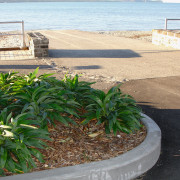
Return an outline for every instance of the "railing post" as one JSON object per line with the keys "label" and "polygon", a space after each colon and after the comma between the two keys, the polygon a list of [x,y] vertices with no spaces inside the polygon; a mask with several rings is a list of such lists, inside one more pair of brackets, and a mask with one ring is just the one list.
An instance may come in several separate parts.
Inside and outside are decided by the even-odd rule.
{"label": "railing post", "polygon": [[25,37],[24,25],[24,21],[23,20],[21,21],[16,21],[4,22],[0,22],[0,24],[9,24],[10,23],[11,24],[18,23],[22,24],[21,31],[22,31],[21,34],[17,33],[19,34],[14,33],[16,34],[5,34],[1,35],[0,33],[0,36],[9,36],[14,35],[12,36],[18,35],[22,37],[22,39],[21,48],[24,49],[26,48]]}
{"label": "railing post", "polygon": [[166,17],[165,19],[165,30],[167,30],[167,23],[168,19]]}
{"label": "railing post", "polygon": [[24,21],[22,21],[22,48],[25,48],[26,47],[25,42],[25,38],[24,25]]}

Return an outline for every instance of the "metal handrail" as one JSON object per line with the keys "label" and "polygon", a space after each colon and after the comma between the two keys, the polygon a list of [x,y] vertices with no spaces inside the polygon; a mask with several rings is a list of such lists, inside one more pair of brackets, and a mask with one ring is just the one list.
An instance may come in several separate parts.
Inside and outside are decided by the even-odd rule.
{"label": "metal handrail", "polygon": [[5,36],[18,35],[22,35],[22,46],[24,49],[26,45],[25,44],[25,39],[24,26],[24,21],[8,21],[10,22],[6,21],[8,22],[0,22],[0,24],[8,24],[17,23],[21,23],[22,25],[22,30],[21,28],[22,33],[16,34],[6,34],[0,35],[1,36]]}
{"label": "metal handrail", "polygon": [[167,24],[168,20],[177,21],[175,20],[180,20],[180,19],[173,19],[165,18],[165,30],[167,30]]}

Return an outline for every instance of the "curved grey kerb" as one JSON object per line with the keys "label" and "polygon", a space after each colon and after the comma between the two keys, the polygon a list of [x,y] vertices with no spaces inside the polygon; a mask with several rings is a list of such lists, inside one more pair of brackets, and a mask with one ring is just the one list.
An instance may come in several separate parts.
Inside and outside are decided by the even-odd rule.
{"label": "curved grey kerb", "polygon": [[2,178],[2,180],[128,180],[137,177],[145,172],[155,165],[158,159],[160,154],[161,140],[161,133],[160,129],[155,122],[146,115],[142,114],[144,118],[143,117],[142,121],[147,128],[147,136],[143,142],[138,146],[132,150],[131,150],[126,153],[114,158],[107,160],[78,165],[74,166],[59,168],[48,170],[30,173],[19,175],[11,176]]}

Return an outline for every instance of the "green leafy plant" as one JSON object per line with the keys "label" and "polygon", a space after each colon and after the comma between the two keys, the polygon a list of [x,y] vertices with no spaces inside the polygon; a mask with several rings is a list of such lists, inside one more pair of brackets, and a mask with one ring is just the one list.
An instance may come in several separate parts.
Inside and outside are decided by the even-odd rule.
{"label": "green leafy plant", "polygon": [[15,80],[11,83],[11,87],[13,92],[11,93],[15,94],[21,92],[22,92],[22,88],[33,86],[38,86],[38,85],[40,82],[41,81],[37,76],[39,68],[36,68],[36,70],[34,72],[30,73],[27,75],[21,75],[17,76]]}
{"label": "green leafy plant", "polygon": [[[58,80],[53,77],[48,77],[54,74],[45,74],[37,76],[39,67],[34,72],[27,75],[17,75],[17,73],[1,74],[2,80],[0,84],[3,90],[0,91],[0,95],[3,100],[0,104],[0,107],[2,103],[2,108],[7,107],[10,113],[12,111],[17,115],[22,112],[30,112],[36,115],[36,120],[39,122],[41,127],[45,127],[48,122],[53,124],[53,120],[58,120],[67,125],[71,122],[71,123],[76,124],[69,116],[73,115],[79,117],[76,112],[80,105],[72,99],[71,100],[70,96],[75,93],[66,89],[62,85],[63,81]],[[9,82],[8,91],[4,91],[5,87]],[[11,96],[9,100],[4,96],[10,96]]]}
{"label": "green leafy plant", "polygon": [[[15,105],[18,106],[22,113],[26,112],[30,112],[35,115],[41,127],[42,128],[46,127],[47,123],[53,123],[53,120],[58,120],[66,125],[68,125],[68,123],[72,123],[75,124],[75,122],[67,116],[73,115],[77,117],[79,117],[76,112],[77,107],[79,107],[79,104],[71,99],[68,99],[64,98],[64,94],[67,94],[67,92],[58,87],[52,88],[54,87],[47,89],[44,85],[40,85],[36,87],[34,87],[24,88],[22,93],[17,94],[16,93],[15,98],[19,100],[15,102]],[[66,116],[62,116],[62,114],[66,114]]]}
{"label": "green leafy plant", "polygon": [[7,94],[5,94],[5,92],[0,89],[0,109],[4,109],[6,107],[10,104],[12,103],[12,101],[11,97]]}
{"label": "green leafy plant", "polygon": [[66,75],[63,80],[59,80],[54,77],[49,77],[54,74],[45,74],[38,76],[38,67],[35,71],[26,75],[20,75],[16,72],[8,73],[0,73],[0,156],[0,175],[2,175],[5,170],[15,173],[28,172],[31,168],[36,166],[34,160],[36,158],[43,162],[43,158],[41,154],[38,150],[44,148],[46,145],[42,139],[50,140],[47,130],[47,124],[50,123],[55,125],[55,119],[68,126],[69,124],[74,125],[79,125],[79,122],[76,124],[77,117],[83,126],[94,120],[99,124],[103,124],[105,128],[106,133],[122,131],[129,134],[142,126],[139,121],[141,117],[140,110],[131,96],[123,94],[118,86],[111,88],[106,94],[102,91],[91,88],[92,83],[84,81],[79,81],[79,77],[77,74],[73,77]]}
{"label": "green leafy plant", "polygon": [[[6,93],[13,94],[19,93],[23,87],[33,86],[37,86],[41,84],[45,85],[50,86],[50,81],[52,84],[54,77],[48,77],[52,75],[55,73],[49,74],[45,74],[38,76],[37,76],[39,68],[39,67],[33,72],[26,75],[18,75],[18,72],[0,73],[0,89],[6,92]],[[55,79],[54,81],[58,82],[59,81]]]}
{"label": "green leafy plant", "polygon": [[41,140],[43,139],[50,140],[48,131],[43,130],[28,124],[34,124],[37,122],[33,121],[27,119],[33,115],[25,113],[19,115],[14,118],[12,117],[12,113],[8,115],[7,113],[7,109],[5,109],[1,112],[0,117],[0,175],[3,175],[3,173],[5,169],[11,172],[16,173],[28,172],[32,167],[36,167],[35,163],[32,157],[38,158],[37,159],[41,162],[43,162],[43,158],[41,153],[37,150],[37,148],[42,149],[47,145]]}
{"label": "green leafy plant", "polygon": [[85,103],[85,95],[86,95],[90,94],[93,89],[91,87],[92,84],[94,84],[94,82],[79,81],[79,76],[76,74],[73,78],[70,76],[65,75],[65,76],[62,82],[61,86],[65,88],[64,89],[69,91],[72,92],[69,97],[77,101],[82,104]]}
{"label": "green leafy plant", "polygon": [[117,86],[110,89],[106,95],[103,91],[99,90],[94,91],[92,95],[85,96],[89,99],[89,105],[86,106],[87,113],[85,115],[85,119],[82,123],[82,124],[86,124],[90,122],[89,121],[93,119],[97,119],[97,124],[99,124],[103,123],[105,128],[106,133],[110,133],[112,129],[115,135],[118,131],[122,131],[127,133],[131,133],[133,131],[137,129],[141,126],[139,121],[141,117],[140,113],[140,109],[136,106],[135,100],[133,100],[131,96],[122,94],[122,93],[119,88],[119,86]]}
{"label": "green leafy plant", "polygon": [[11,88],[12,85],[17,78],[17,72],[10,72],[8,73],[0,73],[0,89],[6,92],[9,92]]}

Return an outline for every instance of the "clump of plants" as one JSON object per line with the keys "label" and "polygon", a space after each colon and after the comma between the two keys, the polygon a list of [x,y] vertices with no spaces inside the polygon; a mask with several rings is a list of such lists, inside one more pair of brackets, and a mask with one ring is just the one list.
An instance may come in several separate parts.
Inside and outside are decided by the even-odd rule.
{"label": "clump of plants", "polygon": [[[135,101],[131,96],[123,94],[120,89],[120,85],[112,88],[106,93],[100,90],[94,89],[91,87],[91,83],[79,80],[78,74],[73,77],[66,75],[64,79],[59,80],[54,77],[50,77],[54,74],[45,74],[38,76],[38,67],[34,72],[27,75],[21,75],[16,72],[0,73],[0,156],[0,175],[3,175],[7,171],[15,173],[21,173],[28,172],[31,168],[36,167],[35,160],[43,161],[43,157],[39,150],[44,148],[48,145],[42,140],[50,140],[47,125],[51,124],[55,126],[55,121],[59,121],[67,126],[86,126],[93,121],[98,125],[102,124],[104,127],[107,134],[112,132],[116,135],[118,131],[129,133],[133,132],[141,127],[140,120],[141,117],[140,110]],[[79,119],[78,123],[73,119]]]}

